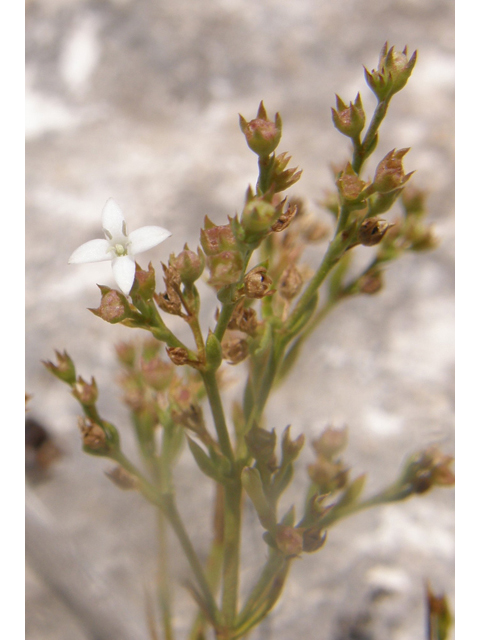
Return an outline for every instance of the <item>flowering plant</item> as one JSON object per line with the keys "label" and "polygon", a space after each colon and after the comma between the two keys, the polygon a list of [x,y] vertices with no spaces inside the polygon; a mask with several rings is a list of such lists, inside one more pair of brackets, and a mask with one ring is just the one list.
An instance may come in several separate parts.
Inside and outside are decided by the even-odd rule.
{"label": "flowering plant", "polygon": [[[403,161],[408,149],[392,150],[379,162],[371,180],[361,172],[377,145],[379,132],[392,97],[406,85],[417,58],[384,45],[377,69],[364,73],[378,103],[368,125],[360,94],[348,105],[338,96],[332,114],[334,126],[352,141],[352,159],[335,170],[336,191],[323,203],[334,219],[334,233],[314,273],[300,262],[306,247],[328,237],[328,227],[308,213],[301,201],[283,194],[301,178],[301,171],[289,167],[291,157],[284,152],[276,154],[283,128],[279,114],[271,121],[262,102],[254,119],[249,122],[240,115],[240,127],[251,150],[258,156],[258,181],[248,188],[242,213],[217,226],[206,216],[198,250],[185,249],[162,264],[164,291],[157,291],[157,274],[151,263],[145,271],[133,261],[135,255],[162,242],[171,234],[161,227],[144,227],[128,234],[121,210],[112,199],[104,206],[102,224],[107,239],[89,241],[71,254],[70,263],[111,260],[119,291],[101,285],[101,304],[92,312],[107,322],[145,330],[151,337],[142,343],[120,343],[116,349],[123,373],[121,383],[144,465],[140,470],[123,451],[119,430],[97,410],[98,389],[94,378],[89,384],[78,375],[70,355],[57,352],[57,363],[46,362],[47,369],[69,386],[84,412],[79,422],[84,452],[111,459],[115,464],[108,477],[120,488],[137,491],[158,510],[162,537],[159,593],[165,639],[172,640],[175,635],[170,602],[167,541],[163,534],[167,523],[177,536],[193,575],[188,588],[199,607],[188,640],[202,640],[212,633],[219,640],[233,640],[244,637],[265,618],[279,600],[292,562],[301,556],[324,548],[328,531],[337,521],[374,506],[400,501],[435,487],[453,485],[452,458],[433,446],[409,457],[393,483],[372,496],[364,497],[365,474],[353,475],[341,456],[347,442],[347,430],[329,427],[312,442],[316,460],[308,466],[308,483],[300,517],[293,507],[283,512],[280,500],[295,473],[295,462],[304,444],[304,435],[292,438],[290,426],[284,430],[278,447],[275,429],[268,430],[264,411],[272,391],[288,377],[308,337],[335,306],[357,295],[373,295],[383,287],[385,265],[407,253],[433,249],[437,242],[425,220],[424,195],[408,185],[412,174],[404,172]],[[215,486],[213,542],[207,563],[201,561],[177,507],[172,471],[184,442],[196,463]],[[267,559],[247,597],[240,603],[240,558],[244,499],[251,500],[261,526]],[[242,402],[235,402],[227,419],[223,389],[224,367],[247,364]],[[198,282],[203,272],[219,303],[207,332],[201,327]],[[446,638],[448,606],[429,591],[430,639]],[[184,343],[166,324],[169,314],[181,318],[191,330],[193,344]],[[361,244],[371,252],[369,262],[359,274],[352,269],[351,254]],[[392,222],[381,218],[398,201],[402,215]],[[211,424],[204,418],[203,401],[210,405]]]}

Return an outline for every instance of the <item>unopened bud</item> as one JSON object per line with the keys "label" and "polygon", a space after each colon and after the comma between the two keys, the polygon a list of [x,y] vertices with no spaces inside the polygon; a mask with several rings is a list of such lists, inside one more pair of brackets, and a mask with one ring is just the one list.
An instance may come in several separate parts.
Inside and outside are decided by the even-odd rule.
{"label": "unopened bud", "polygon": [[359,93],[358,93],[354,103],[350,102],[348,107],[337,94],[336,101],[337,110],[332,108],[332,117],[335,127],[343,134],[351,138],[357,138],[363,129],[365,124],[365,114]]}
{"label": "unopened bud", "polygon": [[250,200],[246,203],[242,213],[241,223],[245,231],[252,233],[259,233],[264,232],[270,229],[274,223],[278,220],[280,213],[276,207],[271,203],[261,198],[255,198]]}
{"label": "unopened bud", "polygon": [[132,368],[134,366],[136,358],[136,349],[134,344],[130,342],[123,342],[116,345],[115,346],[117,357],[121,364],[128,368]]}
{"label": "unopened bud", "polygon": [[303,285],[303,279],[300,273],[294,264],[291,264],[283,273],[279,280],[278,289],[280,295],[286,300],[290,300],[297,296]]}
{"label": "unopened bud", "polygon": [[74,363],[65,350],[62,355],[59,351],[55,351],[57,359],[57,363],[56,365],[49,361],[43,361],[44,366],[54,375],[59,379],[67,384],[72,385],[76,380],[76,373]]}
{"label": "unopened bud", "polygon": [[96,382],[93,376],[90,385],[84,380],[80,377],[75,383],[72,388],[72,395],[82,404],[88,406],[94,406],[98,399],[98,390]]}
{"label": "unopened bud", "polygon": [[348,440],[348,431],[346,427],[339,429],[328,427],[323,432],[317,439],[312,442],[313,447],[317,454],[321,455],[330,460],[344,449]]}
{"label": "unopened bud", "polygon": [[278,525],[275,538],[275,541],[278,548],[286,557],[298,557],[303,551],[303,531],[290,526],[282,525]]}
{"label": "unopened bud", "polygon": [[336,182],[340,196],[343,201],[351,202],[362,201],[366,198],[362,193],[366,185],[364,181],[360,179],[353,169],[351,163],[349,162],[344,170],[340,174]]}
{"label": "unopened bud", "polygon": [[303,551],[310,553],[318,550],[326,543],[327,533],[316,527],[311,527],[304,530],[303,535]]}
{"label": "unopened bud", "polygon": [[183,284],[190,286],[202,275],[205,265],[205,257],[201,249],[198,249],[198,254],[190,250],[187,244],[185,244],[184,249],[178,256],[171,254],[169,261],[169,265],[175,268],[179,275]]}
{"label": "unopened bud", "polygon": [[274,429],[270,432],[262,428],[254,426],[250,430],[245,436],[245,440],[248,450],[255,460],[263,463],[270,464],[274,455],[276,443],[276,435]]}
{"label": "unopened bud", "polygon": [[78,425],[80,429],[82,437],[83,446],[94,451],[108,451],[107,437],[105,432],[100,425],[97,424],[88,418],[80,417],[78,421]]}
{"label": "unopened bud", "polygon": [[166,350],[168,355],[173,363],[178,366],[189,364],[190,362],[188,351],[184,348],[180,347],[167,347]]}
{"label": "unopened bud", "polygon": [[383,193],[388,193],[403,186],[409,179],[414,172],[405,175],[403,167],[403,158],[409,150],[408,148],[397,150],[394,149],[386,155],[377,167],[373,183],[372,185],[376,192]]}
{"label": "unopened bud", "polygon": [[282,126],[280,115],[277,112],[274,122],[268,120],[266,111],[262,101],[259,107],[256,119],[248,122],[240,115],[240,127],[245,136],[248,145],[255,153],[261,157],[267,157],[273,152],[278,145],[281,138]]}
{"label": "unopened bud", "polygon": [[367,83],[377,97],[379,101],[389,98],[402,89],[406,84],[413,70],[417,56],[416,50],[410,59],[408,59],[408,51],[406,46],[402,52],[395,51],[395,47],[388,48],[388,43],[386,42],[381,51],[378,68],[369,73],[365,68],[365,74]]}
{"label": "unopened bud", "polygon": [[308,465],[308,473],[312,481],[319,486],[320,493],[325,494],[334,492],[345,487],[348,481],[348,469],[345,468],[342,462],[333,462],[319,454],[315,463]]}
{"label": "unopened bud", "polygon": [[232,250],[237,249],[237,243],[230,224],[224,225],[215,225],[206,215],[205,220],[204,229],[201,229],[200,236],[200,240],[204,251],[207,256],[212,256],[227,250]]}
{"label": "unopened bud", "polygon": [[303,433],[294,440],[291,440],[290,435],[290,424],[285,430],[282,439],[282,464],[294,461],[298,456],[300,452],[304,445],[305,437]]}
{"label": "unopened bud", "polygon": [[211,286],[217,289],[236,283],[240,278],[242,274],[244,266],[243,258],[240,252],[236,251],[227,250],[218,254],[207,257],[207,264],[210,271],[210,277],[208,281]]}
{"label": "unopened bud", "polygon": [[222,346],[223,356],[229,364],[234,365],[240,363],[248,357],[249,351],[248,342],[242,338],[231,338],[223,341]]}
{"label": "unopened bud", "polygon": [[172,380],[175,374],[174,369],[170,363],[164,361],[159,357],[157,356],[147,361],[142,359],[140,363],[142,374],[147,385],[158,391],[161,391],[166,389]]}
{"label": "unopened bud", "polygon": [[102,297],[100,305],[97,309],[88,309],[95,315],[112,324],[121,323],[128,325],[142,324],[143,320],[141,314],[132,306],[124,295],[118,291],[109,288],[105,286],[99,285],[101,291]]}
{"label": "unopened bud", "polygon": [[148,266],[148,270],[143,270],[137,263],[136,266],[134,283],[130,294],[134,303],[137,304],[137,300],[139,299],[145,302],[151,300],[154,294],[156,284],[155,271],[150,261]]}
{"label": "unopened bud", "polygon": [[368,272],[359,278],[358,283],[358,288],[359,292],[368,295],[372,295],[378,292],[382,289],[383,285],[383,279],[381,271],[371,271],[373,272]]}

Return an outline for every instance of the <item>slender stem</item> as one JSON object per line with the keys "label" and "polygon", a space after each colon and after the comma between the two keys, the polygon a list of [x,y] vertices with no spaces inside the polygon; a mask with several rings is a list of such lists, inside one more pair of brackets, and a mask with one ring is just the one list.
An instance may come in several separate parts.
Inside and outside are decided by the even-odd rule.
{"label": "slender stem", "polygon": [[381,123],[385,117],[390,101],[390,97],[385,100],[378,102],[377,106],[373,115],[368,129],[361,144],[354,144],[354,151],[352,163],[352,166],[357,176],[360,172],[363,164],[374,149],[373,143],[378,130]]}
{"label": "slender stem", "polygon": [[168,560],[169,556],[167,540],[167,533],[165,525],[165,516],[159,507],[157,514],[158,540],[158,597],[162,616],[165,640],[174,640],[174,634],[172,624],[171,601],[171,587],[169,577],[169,564]]}
{"label": "slender stem", "polygon": [[223,622],[227,628],[232,627],[236,616],[236,612],[238,596],[239,580],[240,547],[241,535],[241,501],[242,485],[238,480],[234,485],[227,485],[225,489],[224,528],[223,559],[223,577],[222,606]]}
{"label": "slender stem", "polygon": [[224,335],[233,312],[236,303],[232,301],[223,304],[220,313],[214,333],[218,340],[221,341]]}
{"label": "slender stem", "polygon": [[215,371],[203,371],[201,373],[212,413],[220,447],[223,453],[234,466],[235,459],[228,432],[221,397],[219,392]]}
{"label": "slender stem", "polygon": [[205,604],[213,620],[218,620],[219,616],[219,612],[201,564],[190,540],[177,509],[172,495],[167,494],[163,496],[163,502],[165,506],[165,513],[169,521],[177,536],[194,574],[205,601]]}

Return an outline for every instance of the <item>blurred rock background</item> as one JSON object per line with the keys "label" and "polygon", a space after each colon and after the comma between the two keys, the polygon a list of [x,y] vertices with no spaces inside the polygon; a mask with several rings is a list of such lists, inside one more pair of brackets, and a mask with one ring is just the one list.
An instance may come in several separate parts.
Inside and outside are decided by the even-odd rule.
{"label": "blurred rock background", "polygon": [[[27,486],[27,639],[32,640],[146,639],[144,594],[153,588],[155,573],[154,514],[137,496],[119,492],[103,475],[109,463],[82,454],[76,424],[77,407],[64,386],[47,375],[39,360],[52,358],[54,349],[68,349],[83,377],[95,376],[100,388],[102,413],[120,426],[130,454],[136,456],[128,431],[128,414],[119,406],[113,343],[132,336],[132,332],[102,323],[85,309],[98,306],[99,292],[94,283],[113,285],[109,263],[67,267],[68,256],[81,243],[100,236],[100,214],[105,201],[113,196],[123,209],[131,228],[158,223],[174,233],[164,245],[139,258],[144,267],[151,258],[156,266],[187,241],[195,247],[205,214],[218,224],[241,209],[247,185],[256,179],[256,163],[238,128],[238,112],[252,119],[262,98],[270,115],[281,111],[285,131],[279,150],[289,150],[304,176],[290,193],[305,197],[313,211],[332,181],[328,165],[348,158],[348,140],[333,129],[330,113],[336,92],[347,102],[360,90],[367,110],[374,104],[364,83],[362,65],[374,68],[383,42],[419,50],[418,64],[405,90],[394,99],[370,172],[390,148],[413,147],[405,162],[406,171],[416,169],[415,183],[430,191],[429,205],[442,246],[433,253],[408,256],[387,270],[387,287],[375,298],[358,298],[335,310],[309,344],[300,366],[285,391],[272,397],[267,425],[280,433],[287,424],[311,438],[328,424],[349,425],[351,443],[346,456],[355,473],[369,473],[368,492],[392,481],[405,455],[435,442],[453,452],[453,2],[446,0],[291,0],[27,0],[27,392],[33,395],[29,413],[45,427],[61,453],[42,480],[36,477]],[[296,562],[279,607],[251,639],[408,640],[425,638],[424,580],[453,599],[453,492],[438,490],[421,498],[357,516],[333,528],[323,551]],[[209,488],[199,488],[199,477],[185,454],[178,471],[178,498],[201,554],[207,551],[209,536]],[[245,584],[252,580],[265,552],[253,513],[246,508]],[[179,639],[188,627],[191,611],[189,597],[179,584],[175,588]],[[183,559],[171,554],[179,582],[188,574]],[[294,500],[307,475],[300,473],[289,497]],[[306,447],[299,468],[312,460],[312,452]]]}

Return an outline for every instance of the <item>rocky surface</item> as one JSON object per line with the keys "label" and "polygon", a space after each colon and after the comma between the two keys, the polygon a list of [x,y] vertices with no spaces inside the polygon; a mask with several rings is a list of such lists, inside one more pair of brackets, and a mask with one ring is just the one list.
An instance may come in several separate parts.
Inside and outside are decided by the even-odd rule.
{"label": "rocky surface", "polygon": [[[431,215],[443,244],[433,253],[409,256],[388,270],[386,289],[374,298],[356,299],[335,310],[308,345],[301,364],[285,391],[273,397],[268,414],[269,426],[281,431],[290,422],[294,432],[315,436],[326,424],[350,425],[350,446],[346,456],[354,471],[369,473],[368,492],[392,480],[405,455],[437,441],[451,454],[453,441],[453,4],[447,0],[349,0],[339,3],[317,0],[175,0],[28,0],[27,7],[27,382],[32,414],[46,426],[63,453],[44,481],[30,484],[28,493],[27,634],[28,640],[106,640],[112,634],[95,632],[95,622],[67,596],[63,585],[74,583],[79,567],[92,576],[92,591],[101,609],[116,608],[136,620],[128,637],[144,640],[144,594],[154,581],[155,546],[153,513],[138,497],[119,492],[102,475],[109,464],[81,453],[76,424],[76,406],[64,387],[45,372],[39,360],[52,358],[54,348],[69,350],[83,376],[95,375],[101,390],[101,410],[121,427],[131,453],[126,412],[118,406],[113,343],[131,335],[128,330],[106,325],[85,310],[98,305],[97,283],[113,285],[109,263],[68,267],[68,256],[79,244],[100,235],[100,212],[108,197],[115,197],[133,227],[156,223],[174,232],[166,244],[140,258],[142,266],[179,251],[186,240],[194,246],[205,214],[219,225],[242,206],[246,186],[255,180],[256,164],[238,128],[238,112],[252,119],[262,98],[270,114],[280,110],[285,125],[281,150],[288,150],[305,174],[293,190],[314,205],[332,184],[328,164],[346,159],[349,142],[332,128],[330,113],[335,93],[350,101],[360,89],[366,108],[372,108],[361,65],[374,68],[383,42],[420,50],[417,67],[406,89],[394,101],[376,156],[377,162],[390,148],[412,147],[404,165],[417,170],[415,181],[429,190]],[[305,638],[320,640],[411,640],[424,637],[423,585],[426,579],[453,599],[453,492],[438,490],[422,498],[357,516],[334,528],[323,551],[296,562],[280,605],[251,640]],[[199,478],[186,456],[178,469],[178,496],[201,553],[208,548],[208,487],[193,502],[188,499]],[[248,584],[265,553],[252,511],[246,511],[244,582]],[[185,590],[175,588],[178,632],[187,628],[191,607]],[[182,559],[173,554],[176,573],[181,580],[188,572]],[[301,472],[289,495],[293,501],[305,477]],[[312,458],[307,446],[300,467]]]}

